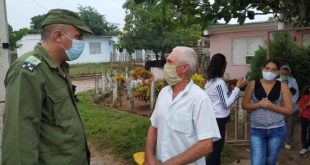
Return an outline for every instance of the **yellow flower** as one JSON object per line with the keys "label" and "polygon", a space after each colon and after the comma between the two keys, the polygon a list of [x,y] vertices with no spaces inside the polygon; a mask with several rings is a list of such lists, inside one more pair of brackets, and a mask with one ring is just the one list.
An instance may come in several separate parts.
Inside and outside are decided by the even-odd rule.
{"label": "yellow flower", "polygon": [[203,75],[195,73],[195,74],[192,75],[192,78],[193,82],[201,88],[204,88],[205,83],[205,79],[204,79]]}

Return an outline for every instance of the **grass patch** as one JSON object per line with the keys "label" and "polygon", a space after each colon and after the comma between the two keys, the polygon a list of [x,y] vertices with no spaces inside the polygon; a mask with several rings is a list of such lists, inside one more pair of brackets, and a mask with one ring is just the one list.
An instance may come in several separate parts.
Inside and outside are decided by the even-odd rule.
{"label": "grass patch", "polygon": [[150,124],[149,120],[147,118],[134,115],[107,108],[102,109],[90,103],[90,101],[93,96],[91,92],[86,92],[79,95],[80,102],[78,104],[80,109],[80,113],[83,120],[86,132],[89,139],[96,144],[96,147],[103,148],[111,149],[112,151],[123,159],[133,162],[132,157],[133,153],[140,151],[144,151],[145,147],[145,140],[148,128]]}
{"label": "grass patch", "polygon": [[[81,116],[84,122],[85,129],[89,140],[90,140],[95,144],[98,149],[103,149],[101,148],[110,149],[121,158],[128,161],[132,163],[133,162],[132,155],[136,152],[140,151],[144,151],[145,147],[145,140],[148,128],[150,124],[149,119],[144,117],[131,114],[123,112],[108,108],[100,108],[90,102],[94,95],[92,94],[95,92],[86,92],[78,94],[80,101],[78,104],[80,111]],[[222,161],[223,165],[232,163],[236,158],[236,152],[234,147],[226,143],[222,153]]]}
{"label": "grass patch", "polygon": [[[118,70],[122,69],[125,70],[125,67],[129,65],[125,63],[123,64],[119,63],[115,63],[111,64],[110,62],[106,62],[104,63],[97,63],[79,64],[74,64],[70,65],[69,72],[71,77],[81,76],[97,74],[101,73],[108,70]],[[142,65],[132,64],[132,68],[133,67],[141,66]]]}

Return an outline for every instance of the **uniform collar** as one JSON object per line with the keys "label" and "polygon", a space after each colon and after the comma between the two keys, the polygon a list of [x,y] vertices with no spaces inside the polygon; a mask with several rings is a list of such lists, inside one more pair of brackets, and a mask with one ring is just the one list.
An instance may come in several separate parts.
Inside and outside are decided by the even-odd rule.
{"label": "uniform collar", "polygon": [[54,60],[53,60],[43,47],[40,45],[36,45],[34,49],[35,52],[45,60],[50,67],[55,69],[58,68],[59,64]]}

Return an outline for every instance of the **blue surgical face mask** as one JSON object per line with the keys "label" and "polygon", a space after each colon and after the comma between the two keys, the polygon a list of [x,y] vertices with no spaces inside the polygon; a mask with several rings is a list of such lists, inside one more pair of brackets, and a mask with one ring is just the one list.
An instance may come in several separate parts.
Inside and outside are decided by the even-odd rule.
{"label": "blue surgical face mask", "polygon": [[79,58],[82,53],[84,49],[85,44],[84,41],[75,39],[73,39],[65,34],[63,33],[61,33],[72,41],[72,47],[68,49],[65,50],[65,52],[69,59],[69,61],[75,60]]}

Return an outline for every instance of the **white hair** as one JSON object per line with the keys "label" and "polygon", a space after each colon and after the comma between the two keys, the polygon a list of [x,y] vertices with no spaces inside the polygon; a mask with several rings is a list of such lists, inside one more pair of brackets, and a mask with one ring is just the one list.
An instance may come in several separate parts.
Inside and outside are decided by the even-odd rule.
{"label": "white hair", "polygon": [[178,46],[174,48],[173,51],[177,51],[178,53],[178,62],[181,64],[188,64],[190,67],[191,74],[195,72],[196,71],[197,63],[197,55],[194,49],[190,48],[191,47],[182,46]]}

